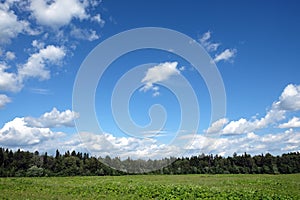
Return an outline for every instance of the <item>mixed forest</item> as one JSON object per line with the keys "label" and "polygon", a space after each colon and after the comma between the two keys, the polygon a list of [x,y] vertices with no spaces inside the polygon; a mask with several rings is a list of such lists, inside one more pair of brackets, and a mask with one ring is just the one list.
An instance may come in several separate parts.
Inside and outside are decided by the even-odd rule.
{"label": "mixed forest", "polygon": [[[22,177],[59,176],[95,176],[132,174],[132,171],[147,174],[281,174],[300,173],[300,152],[294,152],[283,154],[279,156],[274,156],[269,153],[252,156],[246,153],[238,156],[235,152],[232,156],[224,157],[216,155],[206,155],[202,154],[197,156],[177,158],[167,158],[159,160],[143,160],[141,159],[135,160],[128,158],[122,161],[119,157],[113,158],[107,156],[104,158],[91,156],[87,153],[75,152],[76,151],[61,153],[57,150],[55,155],[49,155],[46,153],[41,154],[37,151],[33,152],[19,150],[13,151],[8,149],[0,148],[0,177]],[[150,170],[162,164],[169,163],[159,170],[149,172]],[[116,170],[107,166],[103,162],[111,164],[110,166],[118,166],[121,171]]]}

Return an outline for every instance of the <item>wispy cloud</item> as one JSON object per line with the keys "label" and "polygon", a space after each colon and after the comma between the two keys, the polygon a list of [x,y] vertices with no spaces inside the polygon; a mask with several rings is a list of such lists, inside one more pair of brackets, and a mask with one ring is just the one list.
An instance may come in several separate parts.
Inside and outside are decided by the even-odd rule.
{"label": "wispy cloud", "polygon": [[71,36],[77,39],[86,40],[91,41],[96,40],[100,38],[99,34],[98,36],[95,30],[89,29],[90,30],[78,28],[74,26],[72,26],[72,29],[70,33]]}
{"label": "wispy cloud", "polygon": [[222,61],[229,61],[236,56],[237,50],[235,49],[227,49],[225,50],[219,54],[216,54],[214,60],[216,63]]}
{"label": "wispy cloud", "polygon": [[31,92],[36,94],[47,95],[51,94],[51,93],[48,89],[38,88],[30,88],[30,90]]}
{"label": "wispy cloud", "polygon": [[[215,52],[220,48],[221,44],[222,43],[216,43],[211,41],[211,35],[212,35],[211,31],[208,31],[204,33],[199,39],[200,44],[210,53],[213,52]],[[226,49],[221,52],[216,54],[215,53],[213,60],[217,63],[221,61],[233,61],[233,59],[236,55],[237,54],[237,50],[235,49]]]}
{"label": "wispy cloud", "polygon": [[219,43],[217,43],[211,42],[211,32],[209,31],[205,33],[204,33],[200,39],[199,40],[202,46],[204,46],[205,49],[209,52],[211,52],[216,51],[221,44]]}

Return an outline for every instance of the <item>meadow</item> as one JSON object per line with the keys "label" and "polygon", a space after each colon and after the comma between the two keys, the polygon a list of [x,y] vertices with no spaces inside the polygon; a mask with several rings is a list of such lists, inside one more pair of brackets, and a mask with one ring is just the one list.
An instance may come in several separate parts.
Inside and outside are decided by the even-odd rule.
{"label": "meadow", "polygon": [[226,175],[137,175],[115,176],[103,176],[49,177],[39,177],[31,178],[27,177],[19,178],[0,178],[0,199],[96,199],[300,199],[300,174],[276,175],[253,175],[247,174]]}

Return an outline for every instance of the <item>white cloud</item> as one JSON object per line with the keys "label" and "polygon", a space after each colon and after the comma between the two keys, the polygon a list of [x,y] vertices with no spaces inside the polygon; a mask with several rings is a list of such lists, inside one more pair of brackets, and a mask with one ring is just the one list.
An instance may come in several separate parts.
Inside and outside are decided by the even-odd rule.
{"label": "white cloud", "polygon": [[205,133],[209,134],[220,133],[222,130],[224,126],[224,125],[228,123],[228,119],[224,118],[221,118],[223,119],[220,119],[212,123],[212,124],[206,131],[205,129]]}
{"label": "white cloud", "polygon": [[203,43],[207,42],[211,37],[211,32],[209,31],[207,32],[205,32],[200,39],[200,42]]}
{"label": "white cloud", "polygon": [[79,39],[91,41],[96,40],[100,38],[97,34],[95,30],[89,30],[77,28],[74,26],[73,26],[71,31],[70,34],[73,37],[77,39]]}
{"label": "white cloud", "polygon": [[166,81],[173,76],[181,74],[180,73],[180,72],[177,68],[178,63],[176,62],[166,62],[164,63],[160,63],[160,64],[155,66],[148,69],[145,76],[141,82],[145,85],[139,90],[145,92],[151,89],[152,91],[153,89],[155,96],[159,95],[158,89],[160,88],[158,86],[154,86],[153,84],[161,82]]}
{"label": "white cloud", "polygon": [[101,17],[100,14],[98,14],[94,16],[91,18],[91,20],[97,22],[102,28],[104,26],[105,22]]}
{"label": "white cloud", "polygon": [[53,108],[51,112],[47,112],[45,113],[41,116],[39,118],[27,117],[24,118],[24,122],[26,122],[27,126],[31,127],[46,128],[63,127],[61,126],[69,127],[73,127],[74,125],[74,120],[79,117],[79,113],[73,112],[75,111],[68,110],[61,112],[59,111],[55,108]]}
{"label": "white cloud", "polygon": [[48,128],[41,128],[31,127],[27,126],[26,122],[25,122],[24,118],[15,118],[15,119],[11,121],[6,123],[0,130],[0,142],[1,146],[8,146],[12,147],[29,146],[39,144],[50,139],[63,136],[64,134],[60,132],[53,132]]}
{"label": "white cloud", "polygon": [[32,11],[33,16],[39,24],[49,26],[53,28],[58,28],[65,25],[69,24],[73,18],[76,18],[82,20],[87,18],[88,16],[85,10],[87,6],[87,4],[84,0],[83,2],[78,0],[55,0],[49,4],[43,0],[31,0],[31,4],[30,7]]}
{"label": "white cloud", "polygon": [[281,128],[296,128],[300,127],[300,118],[296,117],[294,117],[287,122],[279,125],[278,127]]}
{"label": "white cloud", "polygon": [[48,45],[45,49],[40,49],[38,53],[35,53],[30,56],[25,64],[21,67],[19,69],[18,74],[19,72],[19,76],[22,80],[25,78],[30,77],[34,77],[39,78],[42,80],[49,79],[50,77],[50,70],[46,68],[46,63],[54,64],[58,64],[64,57],[66,55],[65,51],[63,47],[57,47],[52,45]]}
{"label": "white cloud", "polygon": [[205,132],[208,133],[217,133],[225,135],[238,134],[243,134],[253,132],[253,131],[265,128],[282,120],[286,118],[285,117],[286,112],[282,110],[277,109],[274,105],[266,114],[265,116],[259,119],[250,120],[244,119],[246,118],[241,118],[235,121],[228,121],[228,119],[221,119],[213,123]]}
{"label": "white cloud", "polygon": [[184,71],[185,70],[185,66],[181,66],[179,69],[180,71]]}
{"label": "white cloud", "polygon": [[[273,102],[271,109],[267,112],[265,116],[257,120],[255,116],[254,119],[248,120],[244,118],[241,118],[235,121],[230,121],[228,124],[228,121],[223,121],[224,119],[215,122],[207,129],[206,133],[217,133],[226,135],[237,134],[243,134],[252,132],[257,130],[266,128],[271,125],[275,125],[279,122],[286,118],[287,112],[300,110],[300,86],[293,85],[289,84],[284,90],[279,98],[279,101]],[[292,120],[284,124],[279,125],[279,128],[289,128],[298,127],[298,118],[293,118]],[[222,129],[219,128],[226,124],[226,126]]]}
{"label": "white cloud", "polygon": [[281,109],[289,111],[296,111],[300,110],[300,85],[296,85],[290,84],[287,86],[286,86],[279,99],[279,102],[277,103]]}
{"label": "white cloud", "polygon": [[5,55],[6,59],[9,60],[14,60],[16,57],[14,52],[8,51],[7,51]]}
{"label": "white cloud", "polygon": [[7,95],[1,94],[0,95],[0,108],[3,108],[6,104],[11,102],[11,100]]}
{"label": "white cloud", "polygon": [[222,61],[227,61],[231,59],[236,56],[237,50],[235,49],[227,49],[225,50],[219,54],[216,55],[214,59],[215,62],[218,62],[224,60]]}
{"label": "white cloud", "polygon": [[25,21],[19,21],[13,11],[7,10],[10,8],[6,5],[1,3],[0,8],[0,44],[3,44],[10,43],[11,39],[12,39],[18,36],[18,34],[23,32],[26,28],[28,25],[29,24]]}
{"label": "white cloud", "polygon": [[246,119],[242,118],[237,121],[232,121],[227,124],[222,131],[223,134],[237,134],[244,133],[250,131],[252,131],[252,127],[251,125]]}
{"label": "white cloud", "polygon": [[45,43],[44,42],[40,42],[36,40],[33,40],[32,42],[32,46],[37,49],[43,49],[45,47]]}
{"label": "white cloud", "polygon": [[50,90],[41,88],[30,88],[30,90],[31,92],[36,94],[47,95],[51,94]]}
{"label": "white cloud", "polygon": [[259,154],[269,152],[279,154],[286,152],[286,149],[289,148],[289,151],[300,151],[300,132],[287,131],[283,133],[259,135],[252,132],[248,133],[244,135],[238,135],[231,137],[222,138],[222,137],[217,138],[213,137],[207,137],[202,135],[198,135],[195,139],[193,143],[190,148],[191,152],[195,152],[197,153],[202,152],[206,154],[218,154],[224,156],[232,155],[235,151],[239,154],[246,152],[252,154]]}
{"label": "white cloud", "polygon": [[80,149],[87,149],[94,155],[105,157],[107,155],[114,157],[118,156],[122,159],[125,159],[129,157],[136,159],[140,158],[143,159],[164,158],[166,157],[180,155],[181,148],[176,147],[176,146],[161,144],[155,139],[149,138],[144,139],[140,138],[128,137],[117,137],[109,133],[97,134],[87,132],[83,132],[78,135],[75,135],[66,142],[63,146],[69,146],[69,148]]}
{"label": "white cloud", "polygon": [[200,42],[208,52],[212,52],[217,50],[220,45],[220,43],[213,43],[210,41],[211,37],[211,32],[209,31],[205,33],[204,33],[200,39],[199,40]]}
{"label": "white cloud", "polygon": [[0,91],[8,91],[15,92],[19,91],[22,87],[22,84],[15,73],[11,73],[6,71],[10,67],[0,63]]}
{"label": "white cloud", "polygon": [[[50,70],[46,68],[46,64],[58,64],[64,57],[66,55],[63,47],[57,47],[49,44],[46,48],[40,49],[38,53],[35,53],[30,56],[27,61],[24,65],[19,67],[18,72],[14,73],[15,72],[6,72],[10,67],[4,64],[5,63],[0,63],[0,91],[6,91],[17,92],[21,90],[23,86],[24,79],[31,77],[41,78],[41,80],[50,79]],[[42,47],[41,44],[38,44],[35,42],[32,44],[37,46]],[[14,55],[8,55],[12,57]]]}

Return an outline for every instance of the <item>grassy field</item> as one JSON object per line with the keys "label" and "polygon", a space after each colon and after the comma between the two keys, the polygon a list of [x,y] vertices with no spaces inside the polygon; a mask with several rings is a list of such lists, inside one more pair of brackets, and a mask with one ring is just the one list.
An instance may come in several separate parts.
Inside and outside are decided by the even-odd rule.
{"label": "grassy field", "polygon": [[291,174],[289,175],[145,175],[123,176],[89,177],[54,177],[32,178],[0,178],[0,199],[96,199],[300,199],[300,174]]}

